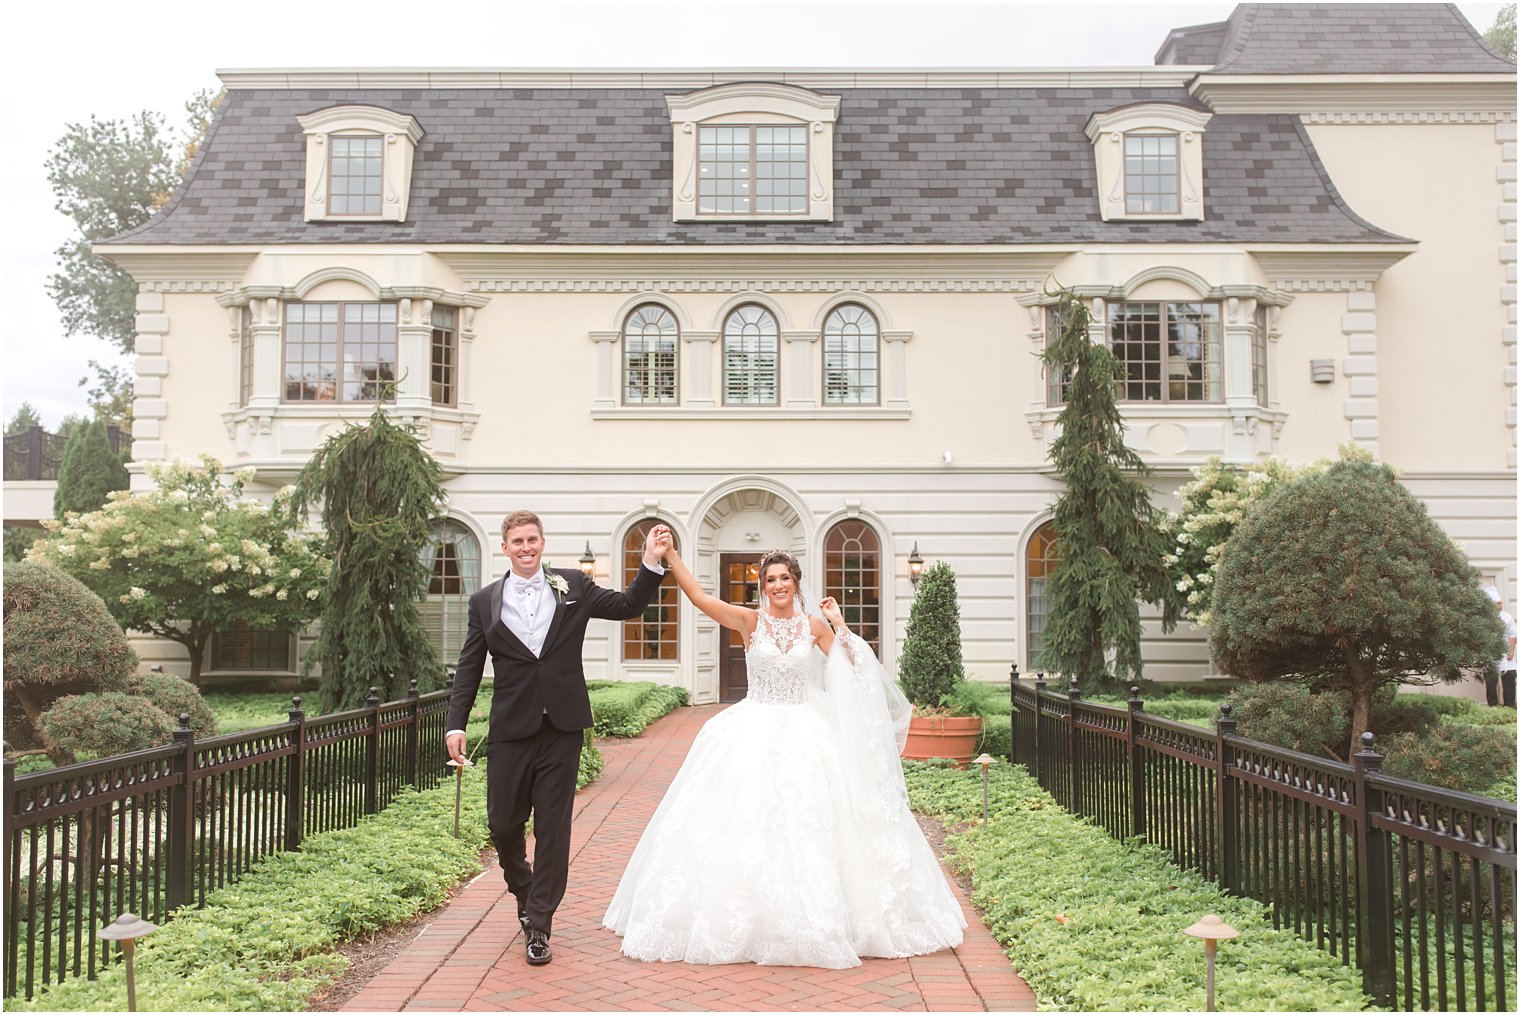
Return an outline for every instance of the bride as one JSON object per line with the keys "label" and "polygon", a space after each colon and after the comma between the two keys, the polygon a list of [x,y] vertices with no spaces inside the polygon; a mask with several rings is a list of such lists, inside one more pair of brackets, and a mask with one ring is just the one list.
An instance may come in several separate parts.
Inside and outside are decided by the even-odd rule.
{"label": "bride", "polygon": [[[704,592],[660,528],[654,533],[680,588],[699,610],[745,638],[749,696],[706,722],[635,849],[602,923],[623,938],[622,953],[643,960],[714,964],[738,962],[842,968],[858,965],[862,956],[904,957],[960,945],[966,920],[909,808],[899,758],[898,728],[906,729],[908,706],[864,642],[848,630],[837,604],[828,597],[819,602],[822,618],[803,612],[799,591],[802,575],[796,558],[778,549],[760,560],[762,608],[757,611],[724,602]],[[826,657],[819,667],[814,646]]]}

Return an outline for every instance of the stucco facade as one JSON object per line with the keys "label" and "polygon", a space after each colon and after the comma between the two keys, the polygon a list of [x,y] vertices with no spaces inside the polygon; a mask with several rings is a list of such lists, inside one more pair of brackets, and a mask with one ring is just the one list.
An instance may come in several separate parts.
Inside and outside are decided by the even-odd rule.
{"label": "stucco facade", "polygon": [[[292,304],[395,304],[396,413],[418,422],[445,472],[449,515],[479,543],[481,583],[507,570],[496,530],[506,512],[527,506],[545,517],[550,561],[570,566],[589,544],[599,581],[621,584],[627,532],[652,517],[668,523],[710,587],[718,584],[719,555],[790,546],[817,575],[836,522],[865,522],[878,541],[882,655],[894,665],[912,597],[908,554],[950,562],[958,573],[968,671],[985,680],[1030,667],[1029,542],[1061,490],[1046,455],[1057,415],[1039,362],[1050,286],[1074,287],[1103,322],[1109,305],[1208,306],[1217,317],[1217,379],[1203,398],[1127,402],[1131,443],[1154,468],[1159,502],[1169,507],[1189,468],[1216,454],[1234,462],[1327,457],[1352,439],[1392,464],[1511,602],[1516,588],[1514,78],[1476,49],[1472,65],[1430,73],[1421,89],[1369,75],[1279,74],[1245,88],[1211,65],[1071,72],[826,72],[578,73],[560,83],[503,72],[398,73],[374,82],[339,72],[225,72],[235,114],[303,88],[332,106],[382,96],[417,123],[410,207],[393,236],[315,222],[298,185],[288,233],[269,233],[256,203],[214,243],[198,236],[195,217],[222,198],[200,197],[223,137],[213,131],[205,158],[162,223],[96,247],[140,282],[135,453],[138,460],[209,453],[234,466],[254,466],[264,492],[288,481],[322,440],[373,406],[284,399]],[[666,236],[660,223],[597,243],[574,234],[528,243],[504,214],[496,236],[429,235],[426,222],[474,183],[420,192],[443,130],[426,113],[428,96],[573,93],[580,110],[623,99],[630,87],[682,96],[754,79],[837,98],[837,123],[828,121],[833,176],[807,199],[819,236],[794,223],[705,226],[680,195],[666,133],[637,170],[664,187]],[[1005,238],[938,223],[888,242],[896,208],[965,196],[965,183],[902,192],[853,167],[852,112],[907,90],[930,105],[976,87],[968,108],[996,105],[1006,93],[1030,104],[1083,102],[1082,117],[1149,89],[1202,123],[1201,220],[1104,221],[1092,139],[1060,127],[1063,219],[1043,231],[1037,204]],[[585,647],[589,675],[681,684],[700,702],[717,697],[721,632],[682,602],[672,631],[674,658],[629,659],[623,629],[595,625]],[[775,323],[774,405],[725,405],[725,328],[742,307],[759,307]],[[879,372],[869,404],[838,404],[825,378],[824,334],[839,307],[860,308],[875,322]],[[630,402],[625,376],[629,314],[652,305],[674,319],[676,396],[667,403]],[[1201,680],[1210,671],[1203,631],[1147,629],[1147,677]],[[429,384],[435,307],[453,308],[455,404],[435,404]],[[555,165],[516,167],[543,180],[549,211],[618,198],[618,175],[585,192],[555,186]],[[1305,171],[1290,187],[1270,152],[1296,145]],[[883,150],[875,159],[955,159],[953,122],[948,147],[930,154]],[[743,99],[724,95],[722,122],[745,121]],[[171,645],[143,646],[145,657],[177,666]],[[867,213],[882,227],[838,234]],[[1251,149],[1261,130],[1287,140]]]}

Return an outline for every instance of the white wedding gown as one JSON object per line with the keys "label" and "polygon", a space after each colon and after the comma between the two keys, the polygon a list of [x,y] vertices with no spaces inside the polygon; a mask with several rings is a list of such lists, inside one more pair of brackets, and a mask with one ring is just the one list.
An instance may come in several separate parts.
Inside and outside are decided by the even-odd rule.
{"label": "white wedding gown", "polygon": [[742,962],[834,968],[857,966],[862,956],[901,957],[958,946],[966,920],[909,808],[893,725],[888,705],[887,678],[867,645],[850,635],[838,638],[820,677],[811,657],[814,643],[804,615],[788,622],[762,612],[747,652],[748,697],[707,721],[634,850],[604,919],[604,926],[623,936],[622,953],[639,959],[710,964]]}

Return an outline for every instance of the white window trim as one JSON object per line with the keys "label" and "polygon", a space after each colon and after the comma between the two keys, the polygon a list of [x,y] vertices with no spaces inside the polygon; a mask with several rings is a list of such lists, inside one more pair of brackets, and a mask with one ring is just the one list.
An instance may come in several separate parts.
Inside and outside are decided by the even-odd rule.
{"label": "white window trim", "polygon": [[[397,304],[397,395],[394,403],[381,403],[387,412],[418,427],[425,440],[430,440],[433,423],[454,425],[464,443],[472,440],[480,415],[473,400],[472,365],[476,311],[490,301],[486,297],[425,286],[383,286],[358,270],[334,267],[311,273],[293,286],[250,285],[216,296],[216,303],[228,309],[235,332],[244,306],[251,311],[251,329],[254,346],[253,386],[247,405],[239,405],[239,370],[233,369],[231,399],[222,419],[229,438],[236,438],[241,426],[250,438],[254,455],[268,460],[297,453],[283,446],[282,426],[311,427],[360,418],[374,409],[376,403],[323,401],[283,402],[284,308],[286,303],[312,301],[311,294],[322,282],[339,279],[358,282],[373,294],[373,301]],[[434,405],[431,398],[431,315],[434,302],[456,307],[456,405]],[[444,457],[458,459],[465,455],[461,447],[452,452],[434,451]],[[229,343],[236,359],[238,342]],[[299,448],[298,454],[309,455],[309,449]]]}
{"label": "white window trim", "polygon": [[[1182,282],[1198,294],[1191,299],[1164,301],[1220,303],[1224,348],[1224,400],[1220,402],[1119,402],[1120,411],[1135,447],[1151,464],[1192,463],[1216,454],[1233,463],[1258,460],[1260,453],[1250,450],[1258,428],[1268,427],[1274,447],[1289,417],[1278,403],[1275,384],[1279,311],[1294,300],[1288,293],[1254,284],[1212,285],[1191,271],[1175,267],[1154,267],[1139,272],[1120,286],[1078,285],[1071,291],[1087,304],[1091,317],[1089,337],[1094,344],[1108,343],[1107,303],[1146,300],[1136,292],[1147,282],[1162,278]],[[1226,438],[1224,449],[1185,450],[1173,456],[1150,451],[1141,438],[1154,424],[1170,422],[1184,424],[1218,424]],[[1047,450],[1059,432],[1057,423],[1065,404],[1049,403],[1046,372],[1042,368],[1034,378],[1039,387],[1025,414],[1033,438]],[[1251,382],[1250,343],[1255,334],[1255,311],[1258,306],[1266,307],[1268,330],[1267,364],[1269,405],[1258,405]],[[1045,309],[1059,301],[1059,296],[1032,292],[1016,300],[1030,312],[1029,338],[1038,356],[1047,343]]]}
{"label": "white window trim", "polygon": [[[672,205],[674,221],[833,221],[834,131],[841,100],[839,96],[824,95],[804,88],[776,83],[738,83],[713,87],[690,93],[665,96],[672,129]],[[739,124],[799,124],[808,126],[808,206],[805,214],[699,214],[697,204],[698,158],[698,127],[712,123]]]}
{"label": "white window trim", "polygon": [[[345,105],[321,109],[297,118],[306,136],[305,217],[307,221],[405,221],[415,149],[424,132],[414,117],[379,107],[363,105]],[[340,134],[379,135],[382,139],[382,203],[379,215],[331,214],[327,198],[330,137]]]}
{"label": "white window trim", "polygon": [[[1105,221],[1125,220],[1148,221],[1201,221],[1204,217],[1202,178],[1202,137],[1212,116],[1209,112],[1166,103],[1139,103],[1092,115],[1084,129],[1094,147],[1101,218]],[[1178,137],[1179,209],[1176,213],[1135,213],[1127,210],[1124,140],[1130,134],[1174,134]]]}

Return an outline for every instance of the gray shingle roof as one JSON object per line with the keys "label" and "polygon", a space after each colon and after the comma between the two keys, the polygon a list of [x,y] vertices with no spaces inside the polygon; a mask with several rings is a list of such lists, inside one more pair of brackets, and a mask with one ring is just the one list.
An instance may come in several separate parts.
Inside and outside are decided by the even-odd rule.
{"label": "gray shingle roof", "polygon": [[[1142,100],[1198,105],[1179,89],[844,89],[835,145],[835,221],[828,223],[676,223],[671,221],[671,130],[662,89],[447,90],[230,90],[186,184],[170,205],[150,222],[107,243],[196,244],[452,243],[468,244],[839,243],[944,244],[1243,242],[1396,242],[1402,239],[1367,223],[1344,206],[1295,117],[1283,115],[1215,115],[1204,137],[1205,222],[1104,223],[1098,214],[1092,148],[1082,129],[1092,113]],[[407,221],[399,223],[308,223],[303,218],[304,142],[297,116],[326,106],[363,102],[414,115],[427,133],[417,147]]]}
{"label": "gray shingle roof", "polygon": [[1516,63],[1492,50],[1453,4],[1353,4],[1278,3],[1239,5],[1230,17],[1223,45],[1216,58],[1200,61],[1217,64],[1211,74],[1479,73],[1515,73]]}
{"label": "gray shingle roof", "polygon": [[1216,62],[1229,27],[1230,22],[1217,22],[1173,29],[1155,55],[1154,62],[1158,65],[1212,65]]}

